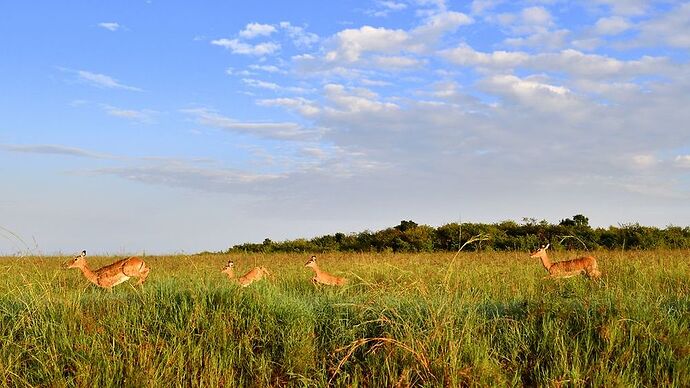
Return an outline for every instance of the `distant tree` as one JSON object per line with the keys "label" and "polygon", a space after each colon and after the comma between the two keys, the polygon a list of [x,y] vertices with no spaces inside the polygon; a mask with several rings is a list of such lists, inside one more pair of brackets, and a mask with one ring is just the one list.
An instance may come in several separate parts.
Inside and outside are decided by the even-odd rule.
{"label": "distant tree", "polygon": [[589,225],[589,219],[583,215],[582,214],[578,214],[574,216],[573,217],[573,221],[575,222],[575,226],[584,227],[590,226]]}
{"label": "distant tree", "polygon": [[418,224],[410,220],[406,221],[404,220],[400,222],[400,225],[396,226],[395,229],[397,229],[402,232],[404,232],[410,229],[414,228],[418,226]]}
{"label": "distant tree", "polygon": [[426,225],[420,225],[410,220],[402,220],[399,225],[373,232],[367,230],[358,233],[327,235],[313,238],[310,240],[300,239],[277,242],[267,238],[261,243],[246,243],[233,246],[229,251],[250,252],[323,252],[334,251],[357,252],[413,252],[454,251],[465,245],[464,250],[519,250],[524,251],[533,249],[548,242],[558,249],[592,249],[600,247],[611,249],[626,249],[689,248],[690,244],[690,227],[669,226],[664,229],[642,226],[636,223],[594,229],[589,226],[589,219],[580,213],[570,218],[563,219],[557,224],[552,224],[544,220],[539,221],[534,218],[524,218],[521,223],[510,221],[504,221],[492,224],[472,223],[463,223],[460,236],[460,225],[456,223],[447,224],[436,228]]}
{"label": "distant tree", "polygon": [[573,219],[567,218],[562,220],[559,223],[560,226],[564,226],[568,227],[575,226],[576,224],[576,223]]}
{"label": "distant tree", "polygon": [[583,215],[581,214],[577,214],[571,218],[567,218],[563,220],[560,221],[559,225],[564,226],[584,227],[588,227],[589,225],[589,219]]}

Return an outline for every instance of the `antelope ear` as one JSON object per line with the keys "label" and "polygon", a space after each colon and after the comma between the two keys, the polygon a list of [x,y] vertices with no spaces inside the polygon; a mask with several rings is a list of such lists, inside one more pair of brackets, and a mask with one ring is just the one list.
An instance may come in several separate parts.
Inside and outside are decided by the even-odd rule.
{"label": "antelope ear", "polygon": [[550,243],[548,243],[544,248],[544,249],[548,249],[550,247]]}
{"label": "antelope ear", "polygon": [[83,250],[81,254],[81,257],[85,257],[87,254],[86,250]]}

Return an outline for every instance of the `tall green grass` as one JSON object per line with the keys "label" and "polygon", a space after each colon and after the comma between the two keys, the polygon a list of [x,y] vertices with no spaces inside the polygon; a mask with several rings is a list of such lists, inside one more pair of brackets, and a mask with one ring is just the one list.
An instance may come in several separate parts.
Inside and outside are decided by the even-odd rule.
{"label": "tall green grass", "polygon": [[[319,257],[320,267],[351,279],[345,288],[313,287],[310,270],[303,267],[307,255],[210,255],[145,257],[152,271],[143,289],[125,283],[110,292],[94,287],[76,270],[62,270],[63,257],[0,258],[0,384],[7,386],[387,386],[585,385],[600,386],[687,386],[690,382],[690,251],[677,251],[596,252],[603,278],[597,282],[583,278],[547,279],[539,261],[523,253],[464,253],[453,260],[453,254],[335,254]],[[275,277],[243,289],[228,281],[219,271],[230,257],[240,272],[264,264]],[[113,261],[114,257],[90,258],[92,269]],[[565,259],[565,253],[555,253],[555,260]]]}

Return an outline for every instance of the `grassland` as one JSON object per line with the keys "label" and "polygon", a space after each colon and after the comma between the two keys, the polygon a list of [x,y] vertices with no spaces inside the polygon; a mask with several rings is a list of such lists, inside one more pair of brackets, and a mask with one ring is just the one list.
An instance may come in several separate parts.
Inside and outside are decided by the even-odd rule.
{"label": "grassland", "polygon": [[[688,386],[690,382],[690,251],[596,252],[604,278],[595,283],[584,278],[546,279],[541,263],[524,253],[464,253],[453,260],[453,254],[323,254],[319,259],[322,268],[351,279],[346,288],[316,288],[310,283],[311,272],[303,267],[308,255],[206,255],[145,257],[152,270],[142,290],[123,283],[111,293],[93,286],[76,270],[61,269],[66,257],[0,258],[0,385],[15,386],[426,386]],[[231,257],[240,273],[255,265],[265,265],[275,277],[242,290],[222,276],[218,270]],[[113,261],[116,257],[90,258],[92,269]],[[557,261],[570,254],[555,252],[552,257]]]}

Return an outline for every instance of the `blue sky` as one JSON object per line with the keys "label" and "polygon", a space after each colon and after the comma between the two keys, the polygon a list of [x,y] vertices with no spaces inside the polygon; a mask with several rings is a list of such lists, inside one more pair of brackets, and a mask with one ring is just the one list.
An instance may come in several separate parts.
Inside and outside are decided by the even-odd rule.
{"label": "blue sky", "polygon": [[0,5],[0,170],[3,183],[0,206],[0,253],[33,252],[156,253],[222,250],[236,243],[378,229],[409,219],[435,226],[458,220],[486,222],[533,217],[554,222],[581,212],[599,227],[631,222],[661,226],[690,224],[690,26],[690,3],[681,1],[601,0],[591,1],[411,0],[255,2],[181,2],[152,0],[123,2],[5,2]]}

